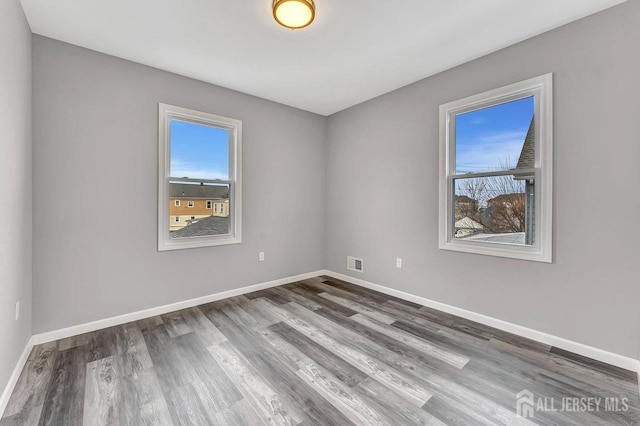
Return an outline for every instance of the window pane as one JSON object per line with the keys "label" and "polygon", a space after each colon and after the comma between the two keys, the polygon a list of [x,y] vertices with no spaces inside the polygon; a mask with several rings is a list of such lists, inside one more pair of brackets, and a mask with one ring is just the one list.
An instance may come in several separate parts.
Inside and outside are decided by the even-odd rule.
{"label": "window pane", "polygon": [[[169,207],[170,211],[169,225],[171,238],[183,238],[230,234],[230,211],[229,202],[230,186],[226,184],[211,184],[176,182],[171,181],[169,185],[170,197]],[[208,202],[216,206],[215,210],[206,207]],[[175,200],[183,201],[177,207]],[[177,220],[182,214],[183,218]],[[190,205],[194,207],[185,207]]]}
{"label": "window pane", "polygon": [[533,245],[534,202],[535,186],[533,176],[523,176],[506,175],[489,177],[454,179],[454,239],[472,241],[479,241],[528,245]]}
{"label": "window pane", "polygon": [[505,170],[509,170],[517,168],[533,168],[535,159],[534,108],[534,96],[518,100],[455,115],[455,146],[456,174]]}
{"label": "window pane", "polygon": [[173,119],[170,123],[170,149],[171,153],[170,166],[170,176],[182,178],[229,180],[229,130],[188,122]]}

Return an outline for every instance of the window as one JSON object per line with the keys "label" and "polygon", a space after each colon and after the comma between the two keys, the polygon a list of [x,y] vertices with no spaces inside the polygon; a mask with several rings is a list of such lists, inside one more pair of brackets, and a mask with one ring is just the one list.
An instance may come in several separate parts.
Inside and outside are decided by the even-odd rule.
{"label": "window", "polygon": [[449,103],[440,106],[440,194],[439,245],[441,249],[546,262],[552,262],[552,74],[542,76]]}
{"label": "window", "polygon": [[180,200],[174,200],[174,205],[175,207],[179,207],[180,205]]}
{"label": "window", "polygon": [[175,222],[180,222],[180,217],[178,216],[175,217]]}
{"label": "window", "polygon": [[[159,104],[159,201],[158,224],[158,251],[241,243],[241,121],[165,104]],[[171,225],[172,208],[180,206],[169,201],[178,197],[189,198],[188,207],[194,208],[194,215],[202,215],[201,219],[182,222],[178,225]],[[229,203],[229,213],[223,216],[207,216],[203,206],[210,210],[214,199],[221,199]]]}
{"label": "window", "polygon": [[218,205],[216,203],[214,206],[214,212],[217,212],[219,210],[217,209]]}

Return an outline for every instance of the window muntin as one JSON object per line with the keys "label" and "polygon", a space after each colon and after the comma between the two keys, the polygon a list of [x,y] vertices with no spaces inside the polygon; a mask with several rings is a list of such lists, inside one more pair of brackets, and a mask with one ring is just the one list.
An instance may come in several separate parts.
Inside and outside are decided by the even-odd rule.
{"label": "window muntin", "polygon": [[536,78],[440,106],[440,248],[450,250],[551,262],[552,125],[551,104],[551,74]]}
{"label": "window muntin", "polygon": [[[158,247],[160,251],[187,248],[236,243],[241,242],[241,121],[163,104],[159,104],[160,133],[159,144],[160,148],[159,221],[158,225],[159,237]],[[192,218],[177,225],[169,225],[171,216],[177,215],[180,206],[167,200],[177,197],[188,198],[187,206],[189,213],[182,209],[182,213]],[[231,208],[224,215],[220,214],[214,217],[210,208],[216,199],[228,202]]]}

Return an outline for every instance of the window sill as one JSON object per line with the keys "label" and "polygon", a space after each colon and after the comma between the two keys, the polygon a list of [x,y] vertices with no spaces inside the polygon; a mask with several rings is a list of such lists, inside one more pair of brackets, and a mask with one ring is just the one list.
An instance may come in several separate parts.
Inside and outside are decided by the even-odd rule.
{"label": "window sill", "polygon": [[551,250],[544,250],[538,247],[532,246],[518,246],[511,244],[491,243],[487,243],[467,241],[445,241],[440,243],[439,248],[445,250],[492,256],[547,263],[552,263],[552,255]]}
{"label": "window sill", "polygon": [[217,238],[207,237],[195,237],[189,238],[171,239],[168,241],[159,241],[158,246],[158,252],[175,250],[195,248],[210,247],[237,244],[241,243],[241,237],[232,237],[226,236]]}

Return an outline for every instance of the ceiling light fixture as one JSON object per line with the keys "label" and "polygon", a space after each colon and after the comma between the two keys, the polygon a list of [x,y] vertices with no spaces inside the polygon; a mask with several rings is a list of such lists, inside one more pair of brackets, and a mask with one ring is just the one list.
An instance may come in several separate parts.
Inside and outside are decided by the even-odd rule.
{"label": "ceiling light fixture", "polygon": [[306,27],[314,20],[315,14],[315,5],[313,0],[273,0],[273,4],[272,6],[274,19],[282,26],[292,29],[298,29]]}

